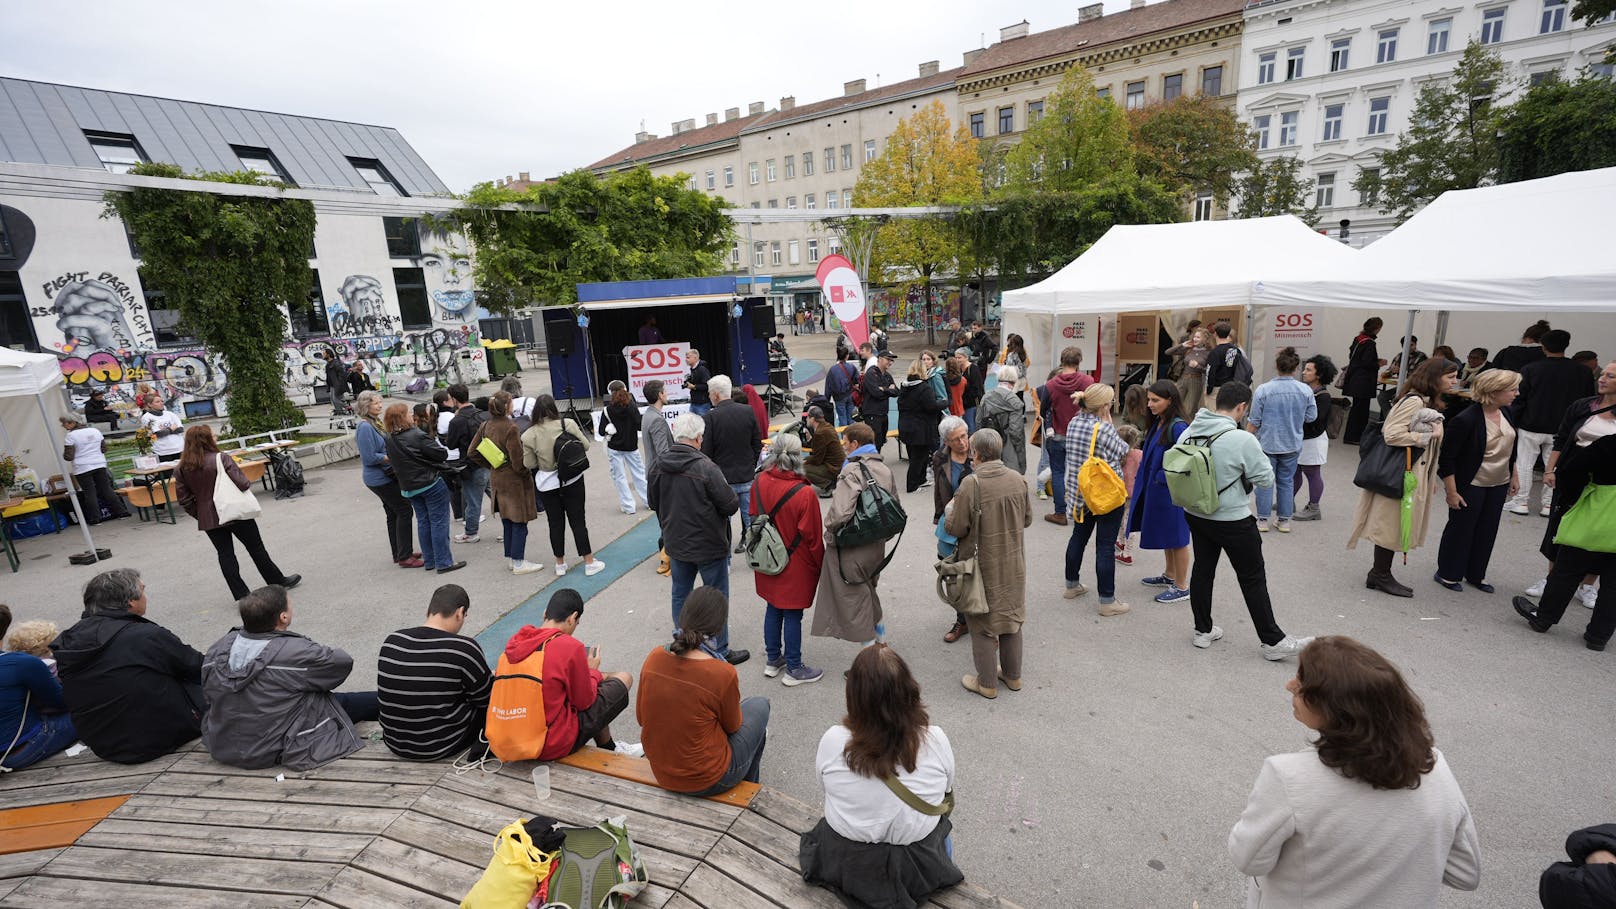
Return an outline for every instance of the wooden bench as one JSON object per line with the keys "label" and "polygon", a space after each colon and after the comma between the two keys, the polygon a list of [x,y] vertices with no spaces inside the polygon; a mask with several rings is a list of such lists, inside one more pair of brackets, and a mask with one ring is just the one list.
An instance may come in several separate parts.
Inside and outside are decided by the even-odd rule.
{"label": "wooden bench", "polygon": [[260,482],[266,490],[270,489],[267,459],[259,459],[255,460],[241,461],[237,465],[249,482]]}
{"label": "wooden bench", "polygon": [[[648,760],[598,748],[594,746],[587,746],[557,761],[569,766],[644,785],[660,788],[650,767]],[[709,800],[745,809],[750,806],[761,788],[757,783],[741,782],[732,789],[720,794],[704,797]]]}
{"label": "wooden bench", "polygon": [[4,855],[70,846],[129,799],[129,794],[92,799],[39,805],[0,811],[0,855]]}
{"label": "wooden bench", "polygon": [[[148,520],[147,510],[160,520],[158,508],[165,508],[173,519],[173,505],[175,493],[174,480],[170,478],[150,485],[134,485],[117,488],[117,493],[126,500],[127,504],[135,508],[143,521]],[[176,523],[175,519],[169,523]]]}

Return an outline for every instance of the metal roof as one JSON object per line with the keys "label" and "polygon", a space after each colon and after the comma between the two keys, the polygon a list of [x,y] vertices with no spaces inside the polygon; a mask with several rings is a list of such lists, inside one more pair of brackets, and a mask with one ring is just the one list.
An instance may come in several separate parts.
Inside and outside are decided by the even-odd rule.
{"label": "metal roof", "polygon": [[132,137],[149,160],[179,165],[187,172],[244,170],[232,145],[270,150],[289,178],[300,187],[372,192],[348,158],[376,160],[410,196],[448,195],[451,191],[395,129],[376,126],[0,77],[0,161],[104,169],[85,132]]}

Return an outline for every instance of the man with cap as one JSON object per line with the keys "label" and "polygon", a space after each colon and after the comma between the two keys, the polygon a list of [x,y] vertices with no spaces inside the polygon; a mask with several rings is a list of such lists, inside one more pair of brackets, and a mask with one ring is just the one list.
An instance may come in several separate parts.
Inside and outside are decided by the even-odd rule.
{"label": "man with cap", "polygon": [[955,357],[958,362],[965,385],[962,395],[963,417],[967,425],[968,433],[974,433],[976,429],[976,411],[984,392],[985,381],[983,368],[973,359],[971,347],[960,347],[955,352]]}
{"label": "man with cap", "polygon": [[898,388],[889,370],[896,356],[889,350],[883,347],[875,353],[874,362],[866,372],[861,381],[864,401],[860,407],[863,422],[870,426],[874,434],[874,445],[878,453],[887,438],[890,399],[898,394]]}

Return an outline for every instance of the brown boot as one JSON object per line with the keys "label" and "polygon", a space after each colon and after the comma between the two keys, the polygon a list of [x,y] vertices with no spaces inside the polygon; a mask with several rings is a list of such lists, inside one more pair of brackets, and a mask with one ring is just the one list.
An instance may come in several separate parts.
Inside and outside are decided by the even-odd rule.
{"label": "brown boot", "polygon": [[668,555],[664,549],[659,552],[659,564],[655,572],[660,575],[667,576],[671,575],[671,567]]}
{"label": "brown boot", "polygon": [[962,637],[968,634],[968,629],[966,625],[963,621],[956,620],[952,627],[944,636],[945,642],[950,643],[956,642]]}

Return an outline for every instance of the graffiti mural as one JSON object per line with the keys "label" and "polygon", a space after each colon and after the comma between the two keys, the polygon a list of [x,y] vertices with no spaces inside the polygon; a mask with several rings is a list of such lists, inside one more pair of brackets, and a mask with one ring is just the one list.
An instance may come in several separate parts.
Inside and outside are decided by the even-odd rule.
{"label": "graffiti mural", "polygon": [[63,334],[63,341],[55,346],[69,355],[81,347],[103,350],[131,351],[151,344],[152,330],[145,308],[130,285],[113,272],[102,272],[92,280],[88,271],[64,273],[43,284],[43,293],[52,306],[34,311],[35,316],[56,315],[56,328]]}
{"label": "graffiti mural", "polygon": [[471,262],[469,254],[452,249],[432,250],[420,258],[430,296],[434,304],[434,316],[439,322],[454,323],[470,323],[476,321],[477,315],[474,292],[471,287]]}
{"label": "graffiti mural", "polygon": [[[905,293],[899,288],[874,288],[870,294],[872,314],[886,316],[888,328],[911,328],[915,330],[925,330],[926,318],[923,289],[918,287]],[[935,327],[942,328],[952,323],[957,324],[961,317],[961,299],[958,287],[945,287],[934,285],[932,289],[933,301],[932,319]]]}
{"label": "graffiti mural", "polygon": [[330,329],[333,334],[342,336],[379,334],[398,330],[399,320],[389,311],[381,282],[371,275],[347,275],[340,288],[340,302],[329,306],[327,312]]}

